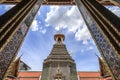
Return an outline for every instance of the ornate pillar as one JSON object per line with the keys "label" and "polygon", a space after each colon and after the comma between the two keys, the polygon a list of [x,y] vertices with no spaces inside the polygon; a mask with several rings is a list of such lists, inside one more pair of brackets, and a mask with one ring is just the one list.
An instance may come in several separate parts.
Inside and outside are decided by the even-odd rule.
{"label": "ornate pillar", "polygon": [[6,76],[7,70],[11,63],[14,59],[17,54],[18,51],[27,33],[34,18],[38,10],[39,9],[42,2],[42,0],[24,0],[18,4],[10,10],[4,14],[5,15],[0,16],[0,78],[2,78],[2,79]]}
{"label": "ornate pillar", "polygon": [[120,0],[102,0],[106,2],[108,1],[114,5],[115,6],[119,6],[120,8]]}
{"label": "ornate pillar", "polygon": [[103,6],[100,4],[95,0],[75,0],[81,14],[82,14],[84,21],[85,19],[85,23],[86,23],[89,30],[97,46],[103,58],[106,62],[106,63],[110,70],[112,75],[115,80],[120,80],[120,73],[119,75],[120,71],[120,18],[119,18]]}
{"label": "ornate pillar", "polygon": [[2,3],[6,0],[0,0],[0,3]]}
{"label": "ornate pillar", "polygon": [[110,0],[115,6],[119,6],[120,8],[120,0]]}

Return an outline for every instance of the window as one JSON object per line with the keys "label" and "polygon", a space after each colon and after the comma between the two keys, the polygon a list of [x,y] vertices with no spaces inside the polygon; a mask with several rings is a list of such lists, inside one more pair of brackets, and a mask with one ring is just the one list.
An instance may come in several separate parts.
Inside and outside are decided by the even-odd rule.
{"label": "window", "polygon": [[61,42],[61,38],[59,36],[58,41],[59,42]]}

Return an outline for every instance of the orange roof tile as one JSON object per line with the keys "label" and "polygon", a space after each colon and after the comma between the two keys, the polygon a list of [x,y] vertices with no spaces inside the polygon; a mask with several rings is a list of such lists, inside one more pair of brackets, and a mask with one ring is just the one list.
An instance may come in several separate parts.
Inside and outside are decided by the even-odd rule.
{"label": "orange roof tile", "polygon": [[19,72],[19,77],[32,77],[30,76],[35,77],[39,77],[41,75],[41,71],[21,71],[23,72]]}
{"label": "orange roof tile", "polygon": [[100,77],[100,73],[98,72],[80,72],[80,70],[77,74],[81,77]]}
{"label": "orange roof tile", "polygon": [[[32,77],[30,76],[34,77],[38,77],[43,73],[40,71],[21,71],[23,72],[19,72],[19,77]],[[98,72],[85,72],[79,71],[77,74],[81,77],[100,77],[100,73]]]}
{"label": "orange roof tile", "polygon": [[[104,78],[100,77],[100,72],[96,72],[86,71],[87,72],[82,71],[78,71],[77,73],[79,77],[80,80],[101,80],[99,79],[103,80],[107,80]],[[38,80],[40,77],[42,73],[42,71],[22,71],[20,72],[19,73],[19,80]]]}

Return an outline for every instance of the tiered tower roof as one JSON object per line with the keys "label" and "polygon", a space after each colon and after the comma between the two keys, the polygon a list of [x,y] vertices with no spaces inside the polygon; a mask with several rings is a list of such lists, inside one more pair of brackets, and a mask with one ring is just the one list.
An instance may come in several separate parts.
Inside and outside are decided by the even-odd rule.
{"label": "tiered tower roof", "polygon": [[73,62],[74,64],[74,61],[68,52],[66,48],[66,45],[64,43],[65,38],[64,34],[59,33],[54,35],[55,44],[54,44],[51,52],[47,58],[48,59],[45,59],[44,63],[48,62],[49,61],[64,61],[65,63],[65,61],[69,62]]}

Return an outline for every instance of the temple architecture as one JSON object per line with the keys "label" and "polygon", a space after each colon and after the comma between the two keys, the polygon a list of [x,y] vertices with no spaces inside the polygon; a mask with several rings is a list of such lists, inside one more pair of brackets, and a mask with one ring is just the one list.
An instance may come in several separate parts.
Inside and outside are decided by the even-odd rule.
{"label": "temple architecture", "polygon": [[112,80],[112,78],[110,72],[110,71],[104,61],[104,60],[99,57],[98,58],[100,69],[100,71],[96,72],[98,71],[76,71],[76,65],[74,61],[68,52],[66,47],[64,43],[65,37],[63,34],[59,33],[54,35],[55,44],[54,44],[52,49],[48,57],[44,60],[43,65],[43,70],[41,71],[27,71],[31,68],[29,66],[22,61],[21,61],[19,56],[11,65],[8,70],[7,74],[8,74],[6,79],[21,80]]}
{"label": "temple architecture", "polygon": [[7,72],[7,76],[5,80],[6,80],[9,79],[7,80],[12,79],[16,79],[18,76],[19,68],[20,64],[19,66],[20,62],[20,57],[18,58],[14,61],[12,63]]}
{"label": "temple architecture", "polygon": [[[100,76],[100,72],[95,71],[97,72],[93,71],[78,71],[77,74],[78,80],[113,80],[111,79],[106,79]],[[20,71],[19,74],[18,78],[16,79],[21,80],[41,80],[42,75],[42,71]],[[55,74],[58,75],[60,74]],[[56,80],[58,80],[57,78]],[[59,80],[61,80],[60,78]],[[56,73],[57,73],[57,72],[56,71]],[[49,79],[48,78],[48,80],[49,80]]]}
{"label": "temple architecture", "polygon": [[[106,64],[106,65],[110,71],[110,73],[112,76],[113,80],[120,80],[120,26],[120,18],[104,7],[104,5],[111,5],[120,6],[120,0],[74,0],[76,1],[72,0],[0,0],[0,3],[3,4],[16,4],[16,6],[15,6],[4,14],[0,16],[0,78],[3,79],[8,75],[7,72],[8,71],[10,66],[16,57],[21,46],[30,28],[32,22],[41,5],[41,4],[48,5],[76,5],[78,8],[86,24],[89,31],[90,31],[91,35],[94,40],[99,51],[102,56],[103,59]],[[52,59],[55,57],[50,55],[49,56],[44,63],[45,67],[49,67],[47,68],[42,67],[44,68],[42,69],[49,69],[50,65],[52,65],[53,66],[53,64],[49,64],[50,59],[49,58],[49,57]],[[71,66],[71,64],[75,64],[73,63],[74,61],[68,56],[65,58],[69,58],[68,61],[69,62],[70,60],[70,65],[69,63],[68,68],[72,69],[73,72],[76,70],[73,70],[75,66]],[[62,47],[65,48],[65,45],[60,46],[56,45],[54,45],[53,49],[54,51],[54,48]],[[59,63],[59,67],[60,66],[64,65],[60,63]],[[60,68],[61,71],[64,68]],[[58,65],[58,64],[54,65],[54,67],[55,66]],[[73,75],[75,73],[71,74]],[[62,75],[65,76],[65,74]],[[53,54],[55,53],[50,53]],[[58,73],[54,74],[55,75]],[[68,77],[67,75],[66,78]]]}
{"label": "temple architecture", "polygon": [[64,44],[65,36],[63,34],[59,33],[54,35],[55,44],[54,44],[51,52],[47,58],[47,59],[44,60],[43,64],[43,68],[42,73],[41,80],[78,80],[77,77],[76,65],[74,61],[71,57],[66,48],[66,45]]}
{"label": "temple architecture", "polygon": [[[99,57],[98,58],[99,63],[100,71],[77,71],[77,80],[113,80],[111,75],[110,72],[110,71],[106,65],[104,61],[104,60]],[[43,80],[43,75],[45,75],[45,73],[49,73],[50,72],[38,71],[29,71],[23,70],[25,71],[19,71],[19,73],[16,79],[13,80],[41,80],[42,79]],[[56,67],[54,71],[56,72],[52,74],[55,74],[51,77],[54,78],[51,80],[65,80],[66,78],[66,77],[63,72],[61,66],[59,65],[57,66],[56,64]],[[44,70],[46,68],[44,65]]]}
{"label": "temple architecture", "polygon": [[18,57],[18,58],[14,60],[11,64],[12,65],[8,68],[7,73],[7,78],[6,76],[5,80],[13,79],[11,80],[17,80],[19,73],[19,71],[24,71],[22,70],[26,71],[31,69],[27,64],[22,61],[21,62],[21,57]]}
{"label": "temple architecture", "polygon": [[[75,1],[73,0],[45,0],[41,3],[44,5],[75,5]],[[120,1],[118,0],[95,0],[97,1],[101,4],[106,5],[113,5],[120,6]],[[5,4],[16,4],[21,2],[23,0],[1,0],[1,2],[0,3]]]}
{"label": "temple architecture", "polygon": [[111,77],[110,71],[103,59],[102,60],[99,56],[98,58],[100,70],[100,76],[108,80],[112,80],[112,75]]}

